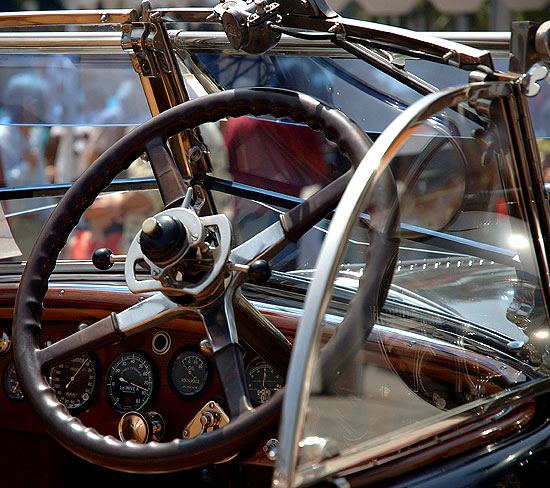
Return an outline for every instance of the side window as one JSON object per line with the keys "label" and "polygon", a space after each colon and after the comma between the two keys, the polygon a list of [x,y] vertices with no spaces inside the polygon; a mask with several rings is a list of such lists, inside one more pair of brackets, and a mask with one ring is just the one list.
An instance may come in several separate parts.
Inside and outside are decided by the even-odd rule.
{"label": "side window", "polygon": [[[0,186],[6,188],[37,187],[54,183],[64,184],[73,181],[103,152],[130,130],[150,117],[143,91],[128,57],[123,54],[110,57],[91,55],[18,55],[2,55],[2,71],[0,78]],[[112,244],[115,252],[123,252],[126,228],[132,228],[133,208],[152,210],[155,204],[146,197],[131,201],[122,192],[100,198],[96,208],[90,210],[78,227],[79,237],[72,238],[65,257],[89,259],[91,247]],[[2,206],[12,233],[24,259],[28,256],[36,236],[58,199],[50,196],[34,196],[22,198],[3,199]],[[141,161],[122,177],[142,177],[150,174],[146,163]]]}

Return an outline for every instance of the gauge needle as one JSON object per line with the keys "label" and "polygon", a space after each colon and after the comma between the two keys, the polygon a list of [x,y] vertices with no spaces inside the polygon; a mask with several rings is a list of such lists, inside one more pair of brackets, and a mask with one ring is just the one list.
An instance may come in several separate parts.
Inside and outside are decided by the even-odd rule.
{"label": "gauge needle", "polygon": [[122,377],[119,377],[119,381],[123,383],[127,383],[130,385],[143,390],[147,391],[147,388],[129,381]]}
{"label": "gauge needle", "polygon": [[188,372],[189,375],[191,375],[193,380],[198,380],[197,376],[194,375],[194,372],[192,368],[191,367],[187,367],[189,368],[186,368]]}
{"label": "gauge needle", "polygon": [[68,388],[70,385],[75,379],[86,363],[87,361],[88,360],[84,361],[83,361],[81,365],[75,373],[70,379],[70,381],[66,384],[65,388]]}

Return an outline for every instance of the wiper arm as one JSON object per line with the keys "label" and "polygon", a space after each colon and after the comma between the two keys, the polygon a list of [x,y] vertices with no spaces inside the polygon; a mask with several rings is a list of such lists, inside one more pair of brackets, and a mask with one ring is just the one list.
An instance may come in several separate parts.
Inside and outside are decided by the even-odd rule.
{"label": "wiper arm", "polygon": [[459,254],[470,255],[500,263],[515,268],[521,261],[517,252],[465,238],[408,224],[401,223],[401,228],[408,231],[425,235],[430,237],[430,243],[445,249]]}

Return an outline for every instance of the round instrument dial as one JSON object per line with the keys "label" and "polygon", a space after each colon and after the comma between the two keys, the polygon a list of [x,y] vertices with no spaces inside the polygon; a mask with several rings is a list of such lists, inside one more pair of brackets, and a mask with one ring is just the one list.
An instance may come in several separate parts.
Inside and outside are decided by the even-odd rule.
{"label": "round instrument dial", "polygon": [[49,382],[56,394],[59,401],[67,407],[72,413],[76,413],[86,410],[90,405],[99,385],[99,363],[95,356],[91,354],[87,354],[68,360],[51,368],[50,373]]}
{"label": "round instrument dial", "polygon": [[153,363],[140,352],[128,351],[121,354],[114,358],[107,370],[105,382],[105,392],[107,400],[113,409],[119,412],[137,411],[145,407],[150,401],[152,397],[155,385],[154,376],[154,368]]}
{"label": "round instrument dial", "polygon": [[13,360],[11,360],[6,367],[3,374],[3,387],[6,394],[9,398],[16,401],[20,401],[24,399],[24,395],[22,391],[15,367],[15,364]]}
{"label": "round instrument dial", "polygon": [[168,369],[168,376],[169,384],[174,393],[183,399],[188,400],[194,399],[200,397],[207,390],[211,383],[213,375],[213,368],[210,361],[195,347],[191,346],[185,346],[177,351],[171,359]]}
{"label": "round instrument dial", "polygon": [[258,358],[249,364],[246,370],[246,377],[248,392],[252,403],[257,405],[267,402],[276,391],[283,387],[284,382],[282,376],[278,374],[272,366],[260,358]]}

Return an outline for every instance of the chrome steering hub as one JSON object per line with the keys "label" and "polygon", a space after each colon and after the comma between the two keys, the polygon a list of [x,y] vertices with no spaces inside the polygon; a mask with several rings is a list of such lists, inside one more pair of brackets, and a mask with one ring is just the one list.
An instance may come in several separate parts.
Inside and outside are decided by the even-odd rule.
{"label": "chrome steering hub", "polygon": [[[222,280],[226,277],[225,268],[229,256],[231,239],[231,228],[228,218],[222,214],[200,217],[190,208],[175,208],[163,211],[145,220],[140,231],[131,243],[125,263],[125,276],[130,290],[135,293],[154,291],[161,291],[170,296],[190,295],[196,303],[212,299]],[[149,270],[149,276],[143,276],[142,269]]]}

